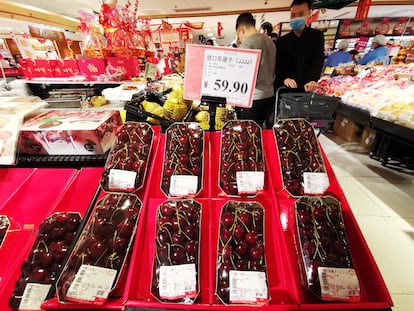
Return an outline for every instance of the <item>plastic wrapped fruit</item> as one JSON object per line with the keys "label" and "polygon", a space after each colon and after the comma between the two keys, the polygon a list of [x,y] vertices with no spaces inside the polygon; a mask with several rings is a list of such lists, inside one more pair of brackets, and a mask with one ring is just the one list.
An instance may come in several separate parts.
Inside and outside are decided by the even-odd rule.
{"label": "plastic wrapped fruit", "polygon": [[[217,268],[216,294],[223,303],[262,304],[268,302],[268,295],[264,246],[264,209],[259,203],[251,202],[245,202],[229,201],[222,209],[220,220],[218,247]],[[249,288],[243,287],[242,280],[249,286],[255,286]]]}
{"label": "plastic wrapped fruit", "polygon": [[115,140],[108,155],[105,165],[102,181],[102,186],[105,191],[122,191],[133,192],[141,188],[143,185],[147,170],[152,143],[153,135],[153,131],[149,124],[140,122],[126,122],[117,130]]}
{"label": "plastic wrapped fruit", "polygon": [[204,133],[200,126],[196,123],[193,122],[189,123],[175,123],[169,127],[166,133],[165,153],[161,186],[162,191],[168,196],[182,196],[195,195],[201,190],[202,184],[203,161]]}
{"label": "plastic wrapped fruit", "polygon": [[[296,201],[295,205],[299,253],[301,258],[304,280],[307,288],[317,297],[324,300],[355,301],[359,300],[359,293],[360,291],[358,279],[354,270],[345,229],[340,202],[332,197],[311,197],[305,196]],[[331,292],[332,286],[335,292]]]}
{"label": "plastic wrapped fruit", "polygon": [[[104,303],[110,292],[115,286],[127,258],[138,220],[141,204],[136,195],[127,193],[114,193],[107,194],[97,202],[65,266],[57,284],[58,297],[60,301],[70,301],[100,304]],[[103,279],[108,276],[112,276],[108,284],[96,283],[95,279]],[[99,275],[93,280],[91,274]],[[90,276],[91,279],[87,280],[86,276]]]}
{"label": "plastic wrapped fruit", "polygon": [[[231,196],[256,194],[257,190],[262,190],[264,177],[264,166],[261,129],[254,121],[244,120],[236,120],[227,122],[221,131],[221,158],[219,178],[219,184],[224,193]],[[241,186],[238,179],[238,172],[251,172],[249,178],[250,185],[243,184],[243,189],[239,189]]]}
{"label": "plastic wrapped fruit", "polygon": [[200,234],[201,206],[198,202],[188,199],[182,200],[169,200],[160,205],[157,210],[156,225],[155,254],[154,260],[151,293],[157,299],[164,302],[189,303],[193,303],[197,298],[199,291],[199,252]]}
{"label": "plastic wrapped fruit", "polygon": [[10,224],[8,219],[7,216],[1,215],[0,216],[0,248],[1,246],[9,228]]}
{"label": "plastic wrapped fruit", "polygon": [[21,267],[21,273],[15,285],[12,295],[9,300],[10,307],[14,310],[18,310],[25,290],[28,283],[33,283],[52,286],[57,281],[69,248],[77,233],[81,220],[80,213],[60,212],[52,215],[43,221],[39,228],[39,232],[32,248],[28,256],[23,263]]}
{"label": "plastic wrapped fruit", "polygon": [[304,172],[319,173],[326,172],[325,166],[314,129],[310,123],[303,119],[284,119],[279,121],[274,127],[274,133],[278,149],[281,168],[283,185],[292,196],[300,196],[305,194],[304,183]]}

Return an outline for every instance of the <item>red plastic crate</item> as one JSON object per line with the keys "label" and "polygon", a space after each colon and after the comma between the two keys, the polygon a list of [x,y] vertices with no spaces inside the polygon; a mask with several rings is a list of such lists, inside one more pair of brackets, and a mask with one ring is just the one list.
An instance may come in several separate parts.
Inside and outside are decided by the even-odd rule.
{"label": "red plastic crate", "polygon": [[37,169],[31,168],[2,168],[0,171],[0,190],[1,188],[0,197],[0,212],[8,199],[9,200],[13,193],[17,191],[31,176]]}

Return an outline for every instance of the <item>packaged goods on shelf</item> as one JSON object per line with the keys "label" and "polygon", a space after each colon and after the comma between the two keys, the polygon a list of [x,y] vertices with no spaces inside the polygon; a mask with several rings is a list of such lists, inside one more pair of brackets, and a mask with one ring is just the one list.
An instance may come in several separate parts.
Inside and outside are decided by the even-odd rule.
{"label": "packaged goods on shelf", "polygon": [[91,111],[83,110],[79,111],[71,110],[50,110],[27,120],[21,127],[19,142],[19,151],[23,153],[32,154],[58,154],[62,155],[103,154],[110,148],[115,136],[115,128],[121,124],[121,119],[118,111],[109,110],[103,111]]}

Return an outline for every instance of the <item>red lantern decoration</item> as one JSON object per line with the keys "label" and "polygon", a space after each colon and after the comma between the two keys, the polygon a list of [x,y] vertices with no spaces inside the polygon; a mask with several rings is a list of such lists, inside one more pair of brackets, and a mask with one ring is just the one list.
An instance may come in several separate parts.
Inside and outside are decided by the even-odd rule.
{"label": "red lantern decoration", "polygon": [[221,34],[221,33],[224,28],[222,26],[221,22],[218,22],[217,25],[217,33],[220,38]]}

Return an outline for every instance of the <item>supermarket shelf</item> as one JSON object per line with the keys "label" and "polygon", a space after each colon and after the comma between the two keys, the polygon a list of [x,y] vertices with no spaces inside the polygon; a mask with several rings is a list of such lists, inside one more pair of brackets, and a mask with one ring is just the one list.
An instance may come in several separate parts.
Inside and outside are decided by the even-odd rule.
{"label": "supermarket shelf", "polygon": [[17,163],[16,167],[24,168],[31,167],[53,167],[60,168],[64,167],[69,168],[96,167],[104,166],[108,153],[103,154],[95,155],[39,155],[19,154],[17,159]]}
{"label": "supermarket shelf", "polygon": [[371,117],[370,112],[366,109],[360,108],[346,104],[340,101],[336,109],[336,113],[356,122],[361,125],[370,127],[371,125]]}

